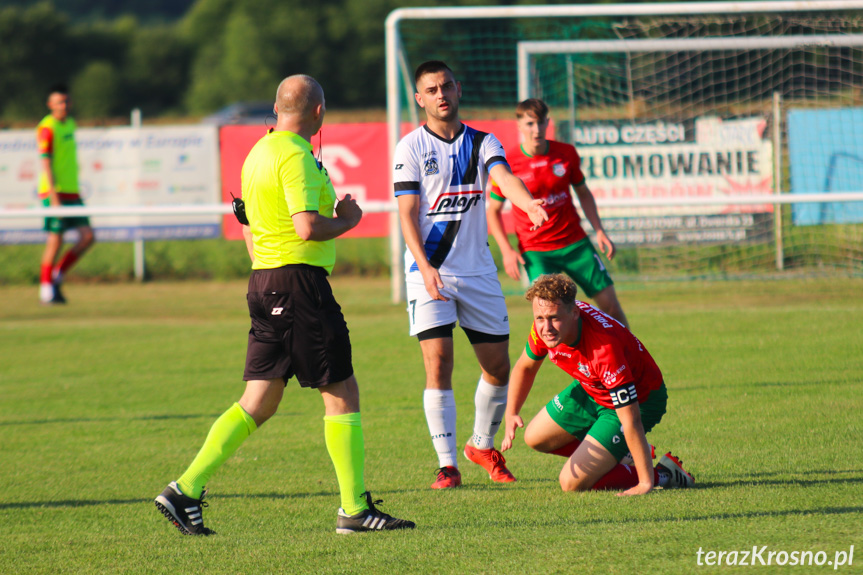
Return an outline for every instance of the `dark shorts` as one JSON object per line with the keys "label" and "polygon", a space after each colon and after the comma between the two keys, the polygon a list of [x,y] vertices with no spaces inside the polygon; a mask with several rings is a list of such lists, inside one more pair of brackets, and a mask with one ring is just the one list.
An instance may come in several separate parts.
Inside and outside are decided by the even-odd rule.
{"label": "dark shorts", "polygon": [[[61,234],[68,230],[84,227],[90,227],[90,222],[88,217],[47,217],[44,222],[44,230],[47,232]],[[80,197],[69,198],[65,198],[61,195],[59,199],[62,206],[85,206]],[[50,200],[47,198],[43,198],[43,206],[50,207]]]}
{"label": "dark shorts", "polygon": [[250,277],[247,298],[251,322],[243,380],[267,380],[281,378],[286,382],[291,376],[296,376],[301,386],[315,388],[348,379],[353,373],[351,350],[348,328],[328,282],[326,271],[320,267],[298,264],[274,269],[254,270]]}

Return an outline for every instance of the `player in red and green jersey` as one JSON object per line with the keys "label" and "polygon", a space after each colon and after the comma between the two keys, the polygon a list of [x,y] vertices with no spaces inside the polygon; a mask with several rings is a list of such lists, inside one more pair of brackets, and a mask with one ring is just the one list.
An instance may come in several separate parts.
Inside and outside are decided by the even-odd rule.
{"label": "player in red and green jersey", "polygon": [[[563,491],[581,491],[591,489],[621,489],[625,495],[646,494],[655,487],[691,487],[695,480],[669,452],[654,467],[646,435],[662,418],[666,409],[667,393],[660,369],[642,343],[620,322],[588,304],[575,300],[577,285],[564,274],[541,275],[524,296],[531,302],[534,320],[525,350],[513,369],[510,379],[502,451],[511,449],[517,427],[525,427],[520,412],[545,357],[575,379],[571,385],[552,399],[530,422],[525,432],[525,442],[535,450],[569,457],[558,478]],[[633,465],[619,463],[629,452]]]}
{"label": "player in red and green jersey", "polygon": [[616,247],[604,231],[594,198],[586,183],[580,167],[580,158],[574,146],[546,139],[546,132],[549,124],[548,107],[541,99],[527,99],[516,107],[517,124],[522,140],[519,148],[505,151],[513,173],[522,180],[535,199],[542,199],[550,220],[540,228],[531,229],[532,225],[524,212],[513,205],[512,209],[519,246],[518,251],[511,247],[502,223],[502,212],[505,199],[493,183],[487,209],[488,226],[501,250],[505,270],[512,279],[520,279],[519,263],[523,264],[531,282],[543,274],[563,272],[571,276],[587,295],[595,300],[600,309],[628,326],[627,320],[616,294],[613,282],[599,255],[581,226],[579,215],[573,203],[570,187],[574,189],[586,217],[596,232],[598,246],[610,261],[614,255]]}
{"label": "player in red and green jersey", "polygon": [[[45,207],[82,206],[78,183],[78,168],[75,137],[76,122],[68,115],[70,104],[68,89],[59,85],[51,88],[47,102],[50,113],[37,125],[37,141],[42,167],[39,184],[39,195]],[[40,300],[47,304],[65,303],[60,287],[65,274],[94,242],[94,236],[88,217],[47,217],[44,228],[48,235],[41,263],[40,284]],[[78,229],[78,241],[56,262],[62,248],[64,232],[70,229]]]}

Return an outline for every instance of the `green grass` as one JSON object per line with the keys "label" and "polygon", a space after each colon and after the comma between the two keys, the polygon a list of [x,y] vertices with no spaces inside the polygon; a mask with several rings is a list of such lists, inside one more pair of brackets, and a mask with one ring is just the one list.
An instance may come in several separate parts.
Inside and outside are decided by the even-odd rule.
{"label": "green grass", "polygon": [[[661,280],[765,278],[777,274],[772,231],[768,231],[759,241],[716,244],[685,244],[633,247],[620,247],[613,261],[607,263],[613,278],[631,281]],[[863,225],[786,226],[784,233],[784,275],[863,277]],[[213,279],[222,281],[248,278],[250,265],[243,242],[218,239],[188,241],[165,240],[145,242],[145,265],[147,278],[157,280]],[[128,281],[134,278],[133,244],[100,242],[74,267],[70,280],[81,282]],[[381,276],[389,274],[389,238],[338,238],[335,275]],[[42,245],[2,245],[0,249],[0,285],[38,284]],[[496,243],[491,241],[490,249],[499,269],[503,267]],[[515,235],[509,238],[515,246]]]}
{"label": "green grass", "polygon": [[[187,241],[163,240],[145,242],[145,270],[148,278],[159,280],[213,279],[222,281],[247,278],[251,266],[244,242],[219,239],[188,240]],[[134,245],[127,242],[99,242],[76,265],[70,279],[79,282],[125,281],[134,279]],[[353,238],[337,241],[338,260],[334,272],[338,274],[367,275],[385,275],[389,273],[388,238]],[[0,245],[0,285],[39,284],[39,264],[44,246],[32,245]]]}
{"label": "green grass", "polygon": [[[863,372],[863,280],[848,279],[754,282],[619,284],[620,297],[636,332],[663,368],[671,397],[666,417],[648,437],[659,449],[677,452],[696,476],[699,488],[626,499],[607,493],[564,494],[556,483],[562,459],[530,451],[521,441],[506,457],[519,482],[511,485],[492,485],[480,468],[464,463],[464,487],[443,493],[428,490],[436,464],[421,405],[424,376],[417,342],[408,337],[404,307],[390,305],[387,278],[336,277],[332,283],[351,327],[356,371],[360,383],[367,452],[367,485],[391,513],[417,521],[415,532],[335,536],[337,485],[323,442],[322,404],[317,394],[290,382],[280,412],[249,439],[211,480],[207,524],[220,533],[210,538],[183,538],[155,509],[151,500],[190,463],[214,419],[239,397],[248,323],[243,281],[133,284],[72,284],[67,287],[68,307],[40,307],[35,286],[0,287],[0,573],[690,573],[714,568],[696,566],[697,549],[733,551],[765,545],[771,550],[836,552],[856,546],[854,565],[839,572],[860,572],[863,559],[861,376]],[[459,409],[459,443],[471,432],[477,365],[462,333],[456,335],[456,396]],[[545,365],[523,412],[529,418],[569,380],[551,364]],[[520,354],[530,321],[528,303],[514,295],[509,300],[513,359]],[[789,567],[756,568],[757,573],[787,572]],[[791,570],[803,573],[833,570],[827,566]],[[517,287],[505,279],[505,291],[515,293]]]}

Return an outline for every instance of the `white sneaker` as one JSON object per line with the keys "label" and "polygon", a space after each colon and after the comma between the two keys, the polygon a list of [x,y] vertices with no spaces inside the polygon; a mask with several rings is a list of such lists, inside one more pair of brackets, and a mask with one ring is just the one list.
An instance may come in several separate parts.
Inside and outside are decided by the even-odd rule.
{"label": "white sneaker", "polygon": [[41,283],[39,296],[41,303],[46,304],[51,303],[54,297],[54,287],[52,283]]}
{"label": "white sneaker", "polygon": [[682,467],[682,462],[676,457],[669,452],[662,456],[656,466],[658,471],[669,474],[670,478],[667,488],[690,488],[694,486],[695,482],[693,476]]}

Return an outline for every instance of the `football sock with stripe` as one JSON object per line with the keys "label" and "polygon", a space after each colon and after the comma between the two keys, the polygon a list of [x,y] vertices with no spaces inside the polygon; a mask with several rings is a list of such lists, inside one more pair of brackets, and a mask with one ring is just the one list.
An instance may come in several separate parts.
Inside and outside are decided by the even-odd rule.
{"label": "football sock with stripe", "polygon": [[196,499],[200,497],[207,482],[211,476],[236,450],[249,435],[257,429],[256,421],[236,402],[235,404],[219,417],[211,428],[207,437],[199,452],[185,473],[177,480],[177,484],[186,496]]}
{"label": "football sock with stripe", "polygon": [[476,448],[486,450],[494,447],[494,437],[499,428],[506,409],[508,385],[502,386],[494,386],[489,383],[481,376],[478,383],[475,398],[475,416],[474,433],[472,437],[473,444]]}
{"label": "football sock with stripe", "polygon": [[331,459],[334,465],[339,485],[341,497],[341,507],[347,515],[355,515],[368,508],[364,494],[366,490],[364,483],[364,442],[360,412],[324,417],[325,441]]}
{"label": "football sock with stripe", "polygon": [[439,467],[457,467],[456,436],[456,408],[453,390],[425,389],[424,394],[424,408],[431,438],[439,459]]}

